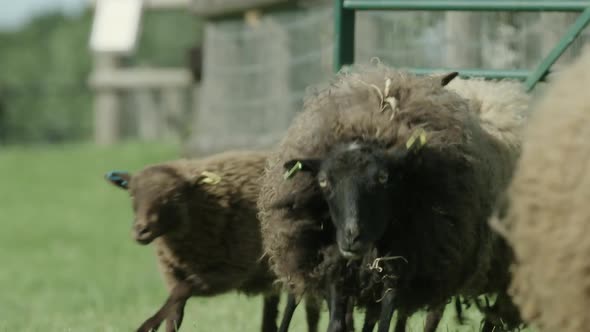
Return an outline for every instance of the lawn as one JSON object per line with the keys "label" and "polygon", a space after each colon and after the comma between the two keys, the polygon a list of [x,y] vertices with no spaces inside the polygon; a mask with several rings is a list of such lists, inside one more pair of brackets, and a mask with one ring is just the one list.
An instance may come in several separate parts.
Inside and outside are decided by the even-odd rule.
{"label": "lawn", "polygon": [[[108,184],[102,177],[105,172],[112,169],[138,170],[144,165],[175,158],[179,152],[176,147],[158,144],[125,143],[114,147],[101,148],[88,144],[24,148],[14,147],[0,149],[0,212],[2,228],[0,235],[0,295],[0,331],[132,331],[162,304],[166,296],[166,291],[157,269],[152,248],[135,244],[130,238],[131,210],[126,193]],[[211,298],[192,298],[186,310],[182,331],[258,331],[261,314],[261,298],[232,294]],[[438,331],[476,331],[477,321],[468,326],[457,327],[454,322],[454,311],[449,307]],[[297,310],[290,331],[306,331],[303,310]],[[419,331],[423,323],[423,316],[412,318],[412,331]],[[321,329],[325,331],[327,312],[322,314]],[[360,326],[362,315],[356,316],[356,323]]]}

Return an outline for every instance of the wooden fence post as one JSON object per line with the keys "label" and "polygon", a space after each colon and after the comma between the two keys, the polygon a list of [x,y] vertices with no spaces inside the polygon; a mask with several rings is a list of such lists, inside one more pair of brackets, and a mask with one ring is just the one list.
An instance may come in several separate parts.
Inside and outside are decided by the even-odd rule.
{"label": "wooden fence post", "polygon": [[150,141],[158,139],[160,135],[160,130],[162,119],[161,113],[154,97],[154,89],[145,88],[141,89],[135,89],[133,92],[134,99],[136,100],[136,114],[138,134],[141,140]]}
{"label": "wooden fence post", "polygon": [[[94,98],[94,139],[96,144],[101,145],[109,145],[114,143],[120,138],[120,103],[117,92],[114,88],[103,86],[96,90]],[[111,71],[115,71],[118,65],[118,59],[116,55],[95,53],[94,57],[95,65],[95,71],[105,73]]]}
{"label": "wooden fence post", "polygon": [[186,115],[185,100],[187,89],[183,89],[178,87],[174,88],[163,89],[161,97],[163,114],[164,123],[163,134],[164,138],[169,139],[180,140],[185,130],[186,122]]}

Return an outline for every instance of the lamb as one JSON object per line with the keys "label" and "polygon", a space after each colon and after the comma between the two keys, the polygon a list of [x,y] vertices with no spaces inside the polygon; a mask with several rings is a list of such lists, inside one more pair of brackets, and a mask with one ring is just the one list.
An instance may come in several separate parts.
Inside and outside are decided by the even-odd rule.
{"label": "lamb", "polygon": [[[181,326],[185,303],[192,296],[212,296],[234,290],[250,295],[260,294],[264,296],[262,331],[276,331],[277,308],[280,294],[275,283],[276,277],[269,269],[267,259],[262,259],[262,246],[259,221],[257,217],[256,200],[260,188],[258,180],[264,168],[267,153],[259,151],[229,151],[197,160],[182,159],[148,166],[135,175],[119,171],[107,173],[107,179],[115,185],[128,191],[132,200],[134,213],[133,236],[138,243],[145,245],[154,242],[160,269],[171,295],[157,313],[145,321],[138,330],[142,332],[157,330],[160,324],[166,319],[166,331],[176,331]],[[308,304],[309,330],[316,331],[320,309]]]}
{"label": "lamb", "polygon": [[524,132],[523,152],[508,191],[509,208],[505,217],[496,219],[504,222],[499,229],[508,239],[515,252],[516,262],[512,268],[513,278],[510,290],[525,319],[535,325],[542,331],[579,332],[590,331],[590,316],[587,311],[590,306],[590,242],[588,235],[590,228],[590,210],[587,205],[590,192],[590,98],[586,90],[590,83],[590,47],[585,47],[580,57],[558,74],[555,80],[551,81],[536,107]]}
{"label": "lamb", "polygon": [[[518,83],[507,82],[491,83],[480,80],[454,80],[456,73],[431,77],[419,77],[378,64],[352,66],[348,72],[341,72],[331,84],[306,100],[303,111],[295,119],[276,151],[269,158],[258,203],[262,228],[264,248],[273,270],[294,294],[317,293],[329,297],[330,331],[346,330],[342,313],[350,300],[367,309],[364,330],[372,330],[371,321],[379,320],[379,331],[387,331],[394,307],[402,313],[396,331],[403,329],[405,318],[421,308],[431,310],[425,331],[434,331],[446,302],[455,294],[471,300],[480,294],[499,293],[494,309],[512,329],[520,324],[520,317],[506,293],[510,252],[503,240],[489,229],[487,221],[500,194],[507,186],[520,150],[520,130],[528,103],[528,97]],[[493,103],[498,95],[511,100],[504,103]],[[486,319],[484,330],[491,331],[494,322]],[[488,88],[497,93],[483,93]]]}

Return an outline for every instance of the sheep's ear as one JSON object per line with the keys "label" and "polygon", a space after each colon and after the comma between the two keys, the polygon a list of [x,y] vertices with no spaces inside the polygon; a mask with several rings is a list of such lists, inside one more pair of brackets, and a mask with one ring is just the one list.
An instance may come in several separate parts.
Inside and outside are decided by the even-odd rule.
{"label": "sheep's ear", "polygon": [[286,171],[285,178],[289,178],[299,171],[309,172],[314,175],[318,173],[321,162],[321,159],[293,159],[285,162],[283,166]]}
{"label": "sheep's ear", "polygon": [[457,72],[450,72],[452,73],[445,74],[442,76],[440,82],[441,82],[441,86],[443,87],[450,83],[453,79],[457,77],[460,74]]}
{"label": "sheep's ear", "polygon": [[106,180],[118,187],[127,190],[131,176],[132,175],[125,171],[111,171],[105,174],[105,176]]}

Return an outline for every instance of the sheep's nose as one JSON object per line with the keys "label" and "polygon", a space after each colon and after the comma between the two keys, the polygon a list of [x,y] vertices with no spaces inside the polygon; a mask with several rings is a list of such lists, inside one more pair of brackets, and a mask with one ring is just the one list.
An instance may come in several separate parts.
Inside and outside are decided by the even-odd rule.
{"label": "sheep's nose", "polygon": [[140,235],[138,236],[144,235],[150,231],[150,227],[148,225],[142,224],[135,224],[134,226],[134,230],[137,235]]}
{"label": "sheep's nose", "polygon": [[345,228],[345,233],[346,239],[349,244],[354,244],[358,240],[360,236],[360,232],[358,227],[356,223],[347,223],[346,227]]}

